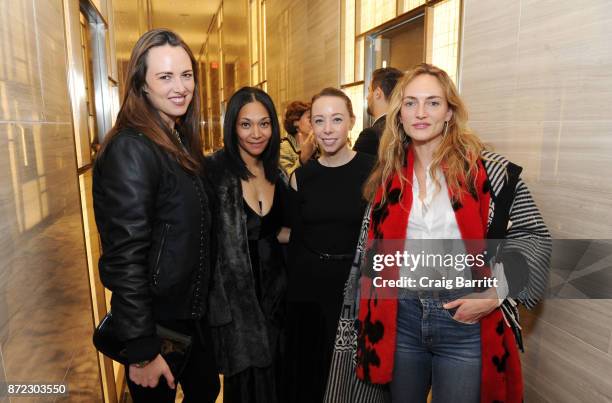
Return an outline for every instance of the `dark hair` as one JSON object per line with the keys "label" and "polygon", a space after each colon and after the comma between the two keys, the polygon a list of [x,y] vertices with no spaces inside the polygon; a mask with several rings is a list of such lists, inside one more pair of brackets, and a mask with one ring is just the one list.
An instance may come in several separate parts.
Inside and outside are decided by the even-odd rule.
{"label": "dark hair", "polygon": [[280,127],[275,107],[272,100],[269,95],[259,88],[251,87],[243,87],[233,94],[228,102],[223,125],[224,133],[224,149],[232,172],[243,180],[247,180],[253,176],[242,159],[239,152],[238,136],[236,130],[236,124],[239,113],[243,106],[252,102],[260,102],[266,109],[270,117],[272,128],[272,134],[268,144],[259,158],[263,163],[266,178],[269,182],[274,183],[278,175],[279,156],[280,146]]}
{"label": "dark hair", "polygon": [[403,76],[403,72],[395,68],[391,67],[385,68],[380,68],[373,71],[372,75],[371,86],[372,90],[378,87],[384,92],[385,99],[389,99],[392,92],[400,78]]}
{"label": "dark hair", "polygon": [[322,97],[327,96],[338,97],[344,100],[350,116],[351,118],[355,117],[352,106],[352,103],[349,97],[342,91],[336,88],[331,87],[327,87],[322,90],[318,93],[313,96],[311,102],[311,109],[316,100]]}
{"label": "dark hair", "polygon": [[[153,29],[142,35],[133,48],[127,69],[122,102],[114,127],[107,133],[101,148],[102,153],[113,136],[123,129],[132,128],[142,133],[164,150],[176,158],[177,162],[186,170],[195,174],[200,171],[202,160],[202,145],[199,133],[200,114],[200,102],[198,86],[197,64],[192,52],[182,39],[174,32],[164,29]],[[176,128],[182,134],[184,141],[188,144],[187,151],[180,145],[178,139],[172,133],[170,128],[165,124],[156,108],[151,104],[146,95],[144,87],[146,83],[147,63],[147,56],[150,49],[165,45],[184,48],[191,61],[194,81],[194,89],[191,102],[185,114],[178,119]]]}
{"label": "dark hair", "polygon": [[287,133],[291,135],[295,135],[298,130],[294,123],[299,120],[300,120],[304,113],[310,110],[310,104],[300,101],[292,101],[287,107],[283,123],[285,129]]}

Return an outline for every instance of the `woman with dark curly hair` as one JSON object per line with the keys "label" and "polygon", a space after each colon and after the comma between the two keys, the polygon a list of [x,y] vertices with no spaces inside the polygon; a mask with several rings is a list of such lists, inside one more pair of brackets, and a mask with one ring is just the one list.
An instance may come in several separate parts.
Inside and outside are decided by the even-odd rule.
{"label": "woman with dark curly hair", "polygon": [[300,166],[304,164],[311,159],[316,150],[316,146],[310,122],[310,104],[299,101],[294,101],[288,105],[283,123],[287,136],[281,141],[280,158],[280,165],[282,170],[288,177]]}

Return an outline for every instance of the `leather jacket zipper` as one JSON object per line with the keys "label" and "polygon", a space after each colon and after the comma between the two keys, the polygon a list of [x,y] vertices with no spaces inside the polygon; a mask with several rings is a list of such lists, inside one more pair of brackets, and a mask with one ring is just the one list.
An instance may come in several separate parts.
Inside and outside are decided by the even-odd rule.
{"label": "leather jacket zipper", "polygon": [[156,285],[158,284],[160,271],[160,262],[162,253],[165,245],[167,233],[169,229],[170,224],[165,223],[163,227],[160,241],[160,245],[157,254],[155,262],[153,278],[153,284]]}

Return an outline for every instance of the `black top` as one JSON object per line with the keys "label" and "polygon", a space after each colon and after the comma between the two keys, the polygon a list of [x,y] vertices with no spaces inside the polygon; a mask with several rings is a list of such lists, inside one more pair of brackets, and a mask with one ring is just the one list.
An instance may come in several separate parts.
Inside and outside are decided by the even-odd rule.
{"label": "black top", "polygon": [[283,213],[287,206],[286,191],[279,178],[275,188],[273,202],[271,209],[266,215],[260,216],[243,198],[243,206],[246,217],[246,226],[248,242],[248,248],[256,296],[265,317],[273,323],[279,324],[282,320],[283,314],[281,310],[285,291],[286,281],[285,263],[282,250],[276,238],[281,227],[285,225],[285,217]]}
{"label": "black top", "polygon": [[355,157],[346,164],[338,167],[325,167],[317,161],[312,161],[295,171],[298,192],[293,192],[292,208],[294,220],[291,235],[288,281],[287,348],[286,388],[289,395],[284,401],[295,403],[322,402],[331,361],[335,334],[342,304],[342,291],[350,270],[352,259],[355,253],[366,203],[362,196],[361,189],[373,166],[374,158],[368,154],[356,153]]}
{"label": "black top", "polygon": [[294,215],[298,219],[294,222],[296,241],[302,242],[309,248],[321,253],[338,254],[350,254],[354,253],[366,203],[362,196],[362,186],[369,175],[374,163],[373,156],[361,153],[357,153],[353,159],[346,164],[338,167],[327,167],[315,160],[296,170],[296,178],[298,189]]}
{"label": "black top", "polygon": [[[279,175],[275,183],[275,194],[271,212],[262,219],[250,216],[243,197],[240,179],[232,171],[224,150],[220,150],[205,159],[205,172],[214,192],[212,216],[216,243],[216,255],[207,316],[210,324],[217,364],[220,371],[229,378],[249,368],[266,368],[273,364],[276,356],[273,338],[279,328],[286,285],[286,267],[281,255],[282,251],[276,239],[276,233],[280,228],[276,216],[278,208],[281,217],[285,215],[281,197],[286,194],[286,185]],[[253,276],[254,268],[258,272],[257,279]],[[253,267],[253,260],[257,263],[259,267]],[[255,250],[258,256],[254,258]]]}
{"label": "black top", "polygon": [[380,139],[384,130],[386,122],[386,116],[383,115],[372,126],[363,130],[360,134],[354,145],[353,150],[369,154],[375,156],[377,155],[379,146]]}

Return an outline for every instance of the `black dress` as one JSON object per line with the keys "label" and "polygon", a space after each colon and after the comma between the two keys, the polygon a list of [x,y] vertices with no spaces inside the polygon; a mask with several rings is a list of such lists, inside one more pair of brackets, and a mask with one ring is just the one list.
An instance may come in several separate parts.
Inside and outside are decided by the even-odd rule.
{"label": "black dress", "polygon": [[237,374],[224,378],[224,402],[241,403],[274,403],[281,402],[279,389],[282,385],[280,381],[281,333],[284,319],[285,293],[285,264],[282,250],[276,239],[277,233],[284,224],[286,217],[283,213],[286,203],[286,191],[279,178],[276,185],[272,208],[265,216],[261,216],[250,207],[244,199],[243,206],[246,217],[246,229],[248,240],[248,249],[256,296],[266,321],[266,325],[272,359],[272,365],[264,368],[251,367]]}
{"label": "black dress", "polygon": [[357,244],[359,232],[366,204],[362,196],[362,187],[372,168],[374,160],[370,155],[358,153],[351,161],[341,167],[325,167],[317,161],[312,161],[295,171],[298,191],[292,194],[292,214],[293,218],[289,260],[288,283],[287,351],[285,369],[288,396],[286,401],[290,403],[302,402],[317,403],[322,401],[328,375],[336,330],[343,298],[343,288],[348,275]]}

